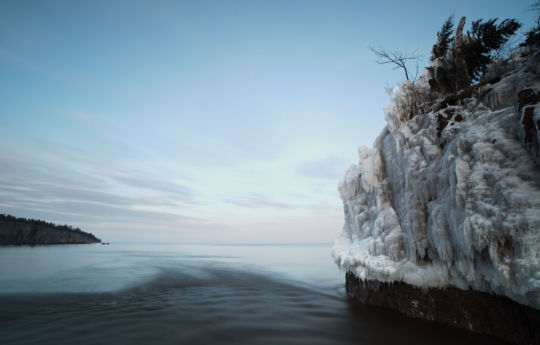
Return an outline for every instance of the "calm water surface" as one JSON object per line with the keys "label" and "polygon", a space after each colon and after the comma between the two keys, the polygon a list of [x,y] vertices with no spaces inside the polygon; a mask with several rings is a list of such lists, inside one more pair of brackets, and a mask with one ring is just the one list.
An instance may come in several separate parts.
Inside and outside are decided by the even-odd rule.
{"label": "calm water surface", "polygon": [[355,303],[347,297],[344,288],[344,274],[337,269],[330,256],[331,245],[112,245],[71,245],[24,247],[0,247],[0,344],[305,344],[497,344],[497,340],[456,329],[405,318],[396,313]]}

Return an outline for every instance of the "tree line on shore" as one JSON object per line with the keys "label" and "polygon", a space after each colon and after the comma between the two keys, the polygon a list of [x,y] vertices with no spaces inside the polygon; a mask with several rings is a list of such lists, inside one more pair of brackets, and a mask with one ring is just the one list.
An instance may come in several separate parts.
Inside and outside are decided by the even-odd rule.
{"label": "tree line on shore", "polygon": [[86,232],[77,227],[72,226],[67,224],[61,225],[37,219],[31,219],[16,217],[11,215],[5,214],[0,214],[0,222],[4,221],[9,222],[13,222],[21,224],[27,224],[32,226],[41,227],[47,227],[52,228],[59,231],[75,233],[89,237],[98,241],[98,238],[94,235],[92,233]]}

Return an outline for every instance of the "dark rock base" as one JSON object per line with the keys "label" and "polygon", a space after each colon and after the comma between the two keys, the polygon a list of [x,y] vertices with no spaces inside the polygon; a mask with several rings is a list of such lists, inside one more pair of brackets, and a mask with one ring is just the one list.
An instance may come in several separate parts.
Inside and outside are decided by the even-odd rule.
{"label": "dark rock base", "polygon": [[423,289],[399,282],[391,283],[384,283],[373,281],[362,281],[349,271],[346,276],[346,290],[351,297],[363,303],[385,308],[394,309],[412,318],[419,318],[467,329],[471,331],[496,336],[517,344],[540,344],[540,311],[517,303],[505,297],[469,290],[465,291],[455,288],[436,289],[438,288]]}

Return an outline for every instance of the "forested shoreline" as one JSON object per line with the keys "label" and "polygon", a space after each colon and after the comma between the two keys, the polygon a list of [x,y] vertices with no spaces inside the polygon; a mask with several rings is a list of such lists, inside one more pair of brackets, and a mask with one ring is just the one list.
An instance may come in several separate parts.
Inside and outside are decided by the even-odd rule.
{"label": "forested shoreline", "polygon": [[5,214],[0,214],[0,245],[28,245],[51,244],[72,244],[99,243],[102,241],[92,234],[75,227],[68,225],[60,225],[41,220],[33,219],[20,218]]}

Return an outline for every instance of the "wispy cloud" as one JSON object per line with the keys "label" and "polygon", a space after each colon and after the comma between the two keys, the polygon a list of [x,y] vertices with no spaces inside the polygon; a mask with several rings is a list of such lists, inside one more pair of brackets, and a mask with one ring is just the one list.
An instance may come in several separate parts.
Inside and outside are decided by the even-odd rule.
{"label": "wispy cloud", "polygon": [[194,191],[187,186],[172,182],[146,179],[138,174],[111,172],[107,169],[100,170],[95,164],[91,173],[85,173],[86,167],[61,162],[48,156],[31,155],[1,147],[0,152],[0,212],[14,213],[15,215],[33,217],[58,222],[71,222],[75,225],[86,224],[91,227],[106,223],[114,229],[114,223],[122,227],[128,224],[144,224],[149,227],[159,225],[181,229],[210,229],[214,223],[210,220],[183,214],[181,204],[196,200]]}
{"label": "wispy cloud", "polygon": [[104,126],[119,126],[120,124],[116,121],[116,117],[112,115],[108,115],[102,114],[96,112],[88,111],[64,110],[55,110],[54,112],[59,115],[72,120],[86,124]]}
{"label": "wispy cloud", "polygon": [[266,208],[278,210],[300,210],[315,211],[319,212],[323,211],[332,211],[335,209],[335,205],[327,202],[310,202],[308,198],[292,200],[289,202],[284,202],[276,201],[270,197],[265,195],[252,193],[247,195],[223,198],[222,201],[229,204],[241,207],[254,209],[257,208]]}
{"label": "wispy cloud", "polygon": [[223,202],[238,206],[249,208],[264,208],[287,209],[291,209],[298,208],[297,205],[280,202],[274,201],[270,199],[270,198],[260,194],[248,194],[250,195],[223,198],[222,200]]}
{"label": "wispy cloud", "polygon": [[348,164],[345,160],[335,156],[329,156],[322,159],[304,162],[297,167],[297,171],[300,175],[311,178],[337,180],[341,178]]}
{"label": "wispy cloud", "polygon": [[188,201],[193,202],[195,194],[193,189],[181,184],[163,180],[157,180],[147,177],[141,176],[137,174],[117,173],[109,175],[113,180],[135,189],[142,189],[174,196],[179,201]]}
{"label": "wispy cloud", "polygon": [[3,49],[0,49],[0,60],[24,69],[29,70],[33,72],[46,77],[52,80],[64,82],[66,81],[58,74],[46,68],[40,64],[35,62],[31,59]]}

